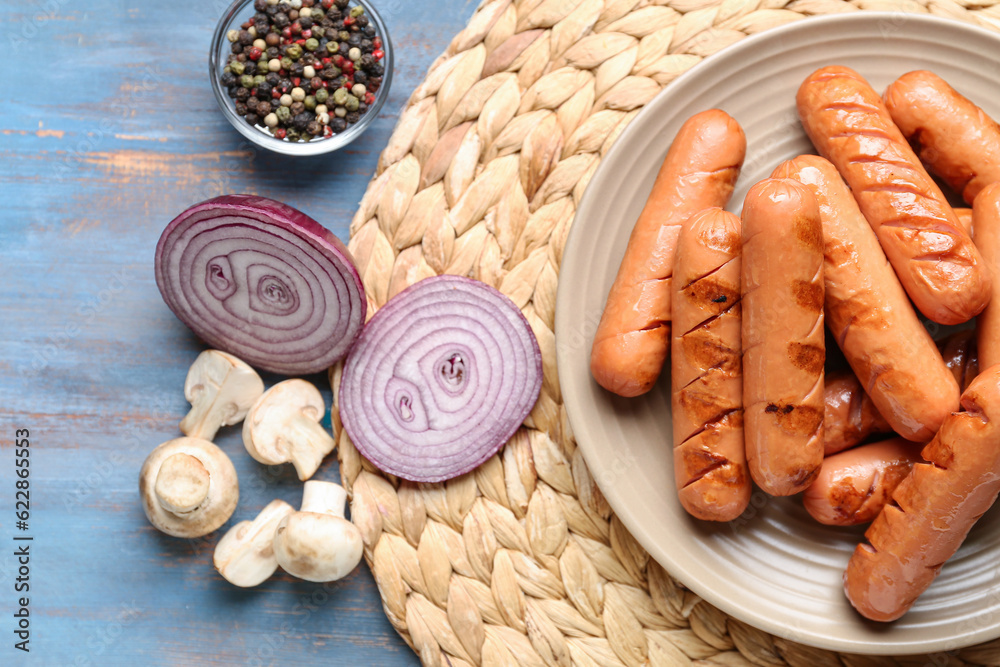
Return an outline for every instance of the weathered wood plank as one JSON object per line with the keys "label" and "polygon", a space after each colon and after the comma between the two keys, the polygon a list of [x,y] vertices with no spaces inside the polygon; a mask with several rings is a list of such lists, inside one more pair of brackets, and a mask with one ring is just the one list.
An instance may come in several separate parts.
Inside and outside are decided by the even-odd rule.
{"label": "weathered wood plank", "polygon": [[[343,581],[325,587],[280,575],[255,590],[237,590],[214,573],[210,557],[218,534],[203,540],[180,540],[160,535],[146,522],[138,502],[137,475],[145,456],[156,444],[178,435],[176,424],[187,409],[182,390],[186,368],[204,346],[165,308],[153,281],[152,256],[160,230],[187,205],[224,192],[252,192],[280,199],[311,214],[346,240],[350,218],[408,94],[476,7],[472,1],[381,2],[396,47],[397,65],[391,98],[364,138],[332,157],[298,160],[251,151],[218,111],[207,80],[207,48],[215,21],[227,2],[184,0],[162,3],[51,0],[27,3],[0,0],[0,40],[8,57],[0,115],[0,303],[0,481],[0,523],[7,546],[12,538],[14,428],[30,428],[32,486],[31,655],[13,649],[11,616],[1,624],[0,664],[132,665],[330,664],[413,665],[419,662],[386,621],[372,577],[364,566]],[[252,461],[243,449],[238,428],[226,428],[216,440],[231,455],[241,480],[241,500],[233,521],[248,518],[275,496],[298,504],[302,487],[289,467],[270,469]],[[4,545],[0,568],[3,608],[14,605],[12,550]],[[337,480],[336,462],[329,460],[316,477]],[[314,376],[327,398],[326,378]]]}

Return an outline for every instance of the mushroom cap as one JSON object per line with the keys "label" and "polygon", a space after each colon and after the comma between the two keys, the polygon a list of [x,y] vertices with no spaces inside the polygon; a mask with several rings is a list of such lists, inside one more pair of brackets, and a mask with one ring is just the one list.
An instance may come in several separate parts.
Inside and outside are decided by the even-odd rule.
{"label": "mushroom cap", "polygon": [[200,353],[190,368],[186,378],[184,391],[186,399],[193,405],[192,409],[180,424],[181,431],[187,435],[211,440],[220,426],[236,424],[243,419],[248,410],[264,391],[264,383],[252,367],[231,354],[217,350],[207,350]]}
{"label": "mushroom cap", "polygon": [[270,577],[279,566],[273,551],[273,538],[278,524],[286,516],[295,511],[291,505],[277,498],[267,505],[253,521],[242,521],[231,528],[222,538],[216,546],[213,557],[213,563],[216,569],[226,580],[240,587],[250,587],[258,585]]}
{"label": "mushroom cap", "polygon": [[290,574],[304,580],[314,582],[329,582],[343,578],[358,565],[363,554],[363,543],[361,534],[357,527],[344,518],[312,512],[296,512],[281,519],[274,536],[273,547],[278,564]]}
{"label": "mushroom cap", "polygon": [[144,511],[151,524],[164,533],[178,537],[199,537],[215,531],[230,518],[238,502],[239,492],[236,472],[230,459],[222,450],[209,441],[190,437],[182,437],[162,443],[149,454],[140,472],[139,487]]}
{"label": "mushroom cap", "polygon": [[360,561],[363,551],[363,541],[359,529],[344,518],[347,494],[343,487],[333,482],[307,481],[304,485],[301,511],[288,515],[279,523],[274,536],[274,552],[280,566],[292,575],[308,581],[321,582],[334,581],[345,576],[355,568]]}
{"label": "mushroom cap", "polygon": [[274,385],[260,396],[247,413],[243,427],[243,441],[252,458],[267,465],[276,465],[293,460],[290,449],[291,425],[297,420],[307,420],[318,424],[325,414],[326,406],[321,393],[312,383],[299,379],[290,379]]}

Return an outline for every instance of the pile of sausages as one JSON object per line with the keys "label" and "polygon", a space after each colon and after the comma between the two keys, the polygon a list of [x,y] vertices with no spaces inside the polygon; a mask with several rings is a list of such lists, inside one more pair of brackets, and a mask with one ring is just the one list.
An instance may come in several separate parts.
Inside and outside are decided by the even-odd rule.
{"label": "pile of sausages", "polygon": [[[848,563],[843,582],[848,599],[866,618],[888,622],[903,616],[1000,493],[1000,290],[991,289],[1000,259],[1000,126],[933,73],[918,70],[901,76],[881,96],[856,72],[840,65],[814,71],[800,86],[796,100],[800,122],[820,155],[803,155],[779,165],[770,177],[750,187],[739,217],[725,211],[745,156],[746,138],[737,121],[716,108],[691,117],[676,135],[633,232],[593,342],[590,371],[600,386],[625,397],[649,392],[670,356],[675,476],[681,505],[696,518],[715,521],[733,520],[746,509],[754,483],[770,495],[785,496],[800,493],[810,514],[825,524],[843,525],[873,521]],[[916,312],[935,322],[952,326],[977,318],[976,327],[935,344]],[[827,327],[852,369],[825,376]],[[973,209],[953,209],[929,170],[962,196]],[[892,433],[894,438],[871,443],[872,435]]]}

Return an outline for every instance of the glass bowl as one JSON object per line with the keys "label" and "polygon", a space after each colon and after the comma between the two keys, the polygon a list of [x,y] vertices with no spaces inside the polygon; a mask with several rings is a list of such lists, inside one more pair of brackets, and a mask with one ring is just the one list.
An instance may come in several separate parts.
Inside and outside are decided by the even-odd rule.
{"label": "glass bowl", "polygon": [[375,94],[375,99],[357,123],[348,127],[345,131],[325,138],[318,138],[307,142],[291,141],[276,138],[263,129],[248,124],[245,119],[236,113],[234,102],[229,96],[220,79],[231,46],[226,36],[229,30],[237,28],[254,14],[254,0],[236,0],[226,11],[220,20],[213,35],[209,56],[209,75],[213,91],[219,106],[225,116],[238,132],[257,146],[282,154],[304,156],[319,155],[337,150],[351,143],[375,120],[389,93],[393,69],[393,48],[385,23],[369,1],[361,0],[351,0],[351,6],[358,5],[363,7],[382,42],[384,72],[381,85]]}

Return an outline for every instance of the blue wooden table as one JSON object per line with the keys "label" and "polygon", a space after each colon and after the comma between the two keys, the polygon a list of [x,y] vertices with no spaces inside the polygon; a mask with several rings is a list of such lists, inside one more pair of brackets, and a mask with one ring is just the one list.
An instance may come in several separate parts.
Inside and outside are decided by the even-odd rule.
{"label": "blue wooden table", "polygon": [[[167,222],[190,204],[224,193],[250,192],[279,199],[307,212],[346,240],[349,221],[407,96],[476,7],[474,0],[374,0],[387,22],[397,51],[392,96],[364,137],[333,156],[301,160],[248,151],[216,106],[207,78],[207,45],[225,2],[110,0],[0,0],[0,42],[4,50],[0,120],[0,502],[0,665],[186,665],[190,664],[413,665],[419,662],[385,619],[373,579],[365,564],[342,582],[318,586],[280,574],[255,590],[236,589],[216,574],[210,560],[219,533],[195,541],[161,535],[148,524],[140,506],[136,481],[144,458],[158,444],[179,435],[177,424],[188,408],[182,392],[186,370],[204,345],[167,310],[154,283],[152,258],[157,238]],[[250,518],[273,497],[299,504],[301,487],[290,467],[267,468],[250,459],[242,445],[238,426],[222,429],[216,442],[230,454],[240,476],[241,500],[232,521]],[[30,445],[30,517],[26,531],[15,527],[15,433],[27,428]],[[19,597],[28,597],[30,654],[15,649]],[[19,563],[14,550],[28,544],[28,592],[15,592]],[[315,478],[339,480],[335,457],[330,457]],[[312,378],[331,400],[325,377]]]}

